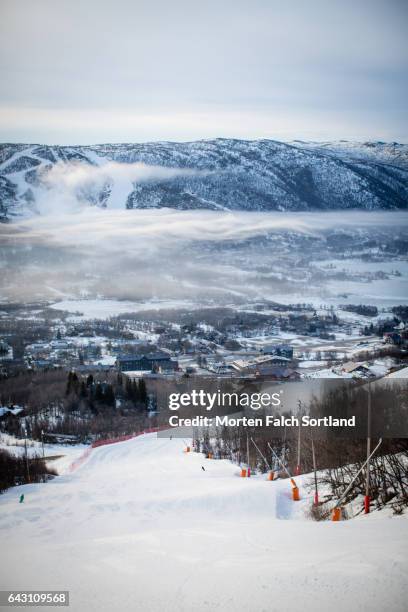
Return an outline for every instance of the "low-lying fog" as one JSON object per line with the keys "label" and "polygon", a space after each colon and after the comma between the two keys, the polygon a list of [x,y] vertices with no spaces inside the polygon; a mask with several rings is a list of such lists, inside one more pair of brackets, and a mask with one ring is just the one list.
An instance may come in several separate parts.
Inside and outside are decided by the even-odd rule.
{"label": "low-lying fog", "polygon": [[91,297],[100,296],[137,301],[156,300],[184,300],[203,303],[238,303],[264,299],[289,302],[325,300],[354,301],[377,304],[382,302],[403,303],[408,301],[407,230],[408,213],[398,212],[258,213],[213,211],[180,211],[165,209],[122,210],[89,208],[73,213],[44,215],[0,225],[1,300],[26,300],[72,298],[84,295]]}

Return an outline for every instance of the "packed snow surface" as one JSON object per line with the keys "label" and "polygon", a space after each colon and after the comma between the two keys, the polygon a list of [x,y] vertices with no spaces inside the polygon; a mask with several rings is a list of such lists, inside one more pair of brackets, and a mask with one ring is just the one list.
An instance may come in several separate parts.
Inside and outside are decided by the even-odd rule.
{"label": "packed snow surface", "polygon": [[[405,610],[408,597],[408,521],[403,517],[392,517],[379,513],[346,522],[313,522],[307,518],[306,510],[310,505],[310,494],[301,486],[302,502],[291,501],[288,481],[267,482],[264,477],[240,479],[238,468],[227,461],[205,460],[201,454],[183,453],[183,440],[157,437],[150,434],[129,441],[95,449],[86,462],[73,473],[61,476],[46,484],[28,485],[10,490],[0,497],[0,536],[2,544],[1,589],[70,589],[70,610],[77,611],[104,610],[175,611],[224,610],[228,611],[361,610],[396,612]],[[20,493],[26,494],[24,503],[18,504]]]}

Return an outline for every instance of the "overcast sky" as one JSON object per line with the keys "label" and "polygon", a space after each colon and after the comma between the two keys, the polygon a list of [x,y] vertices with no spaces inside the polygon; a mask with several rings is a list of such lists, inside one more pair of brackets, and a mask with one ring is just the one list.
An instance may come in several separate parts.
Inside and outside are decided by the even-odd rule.
{"label": "overcast sky", "polygon": [[19,0],[0,0],[0,141],[75,144],[161,140],[188,140],[221,136],[227,137],[325,140],[343,138],[356,140],[367,139],[408,142],[407,113],[407,50],[408,0]]}

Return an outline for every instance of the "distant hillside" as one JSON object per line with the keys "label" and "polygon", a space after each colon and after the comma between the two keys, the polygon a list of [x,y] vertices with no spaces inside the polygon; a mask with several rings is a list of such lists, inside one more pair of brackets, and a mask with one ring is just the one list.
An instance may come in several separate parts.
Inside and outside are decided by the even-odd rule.
{"label": "distant hillside", "polygon": [[56,146],[13,144],[0,144],[0,217],[5,219],[38,211],[38,204],[47,192],[47,175],[58,162],[97,167],[113,161],[125,164],[139,162],[151,165],[191,171],[137,182],[126,181],[118,188],[117,179],[107,175],[102,184],[89,182],[75,194],[78,200],[87,202],[91,205],[121,208],[169,207],[180,209],[221,209],[260,211],[276,210],[287,211],[340,209],[404,209],[408,207],[408,145],[375,142],[355,143],[345,141],[322,143],[297,141],[286,143],[269,140],[249,141],[230,139],[217,139],[184,143],[160,142],[141,144],[109,144],[90,146]]}

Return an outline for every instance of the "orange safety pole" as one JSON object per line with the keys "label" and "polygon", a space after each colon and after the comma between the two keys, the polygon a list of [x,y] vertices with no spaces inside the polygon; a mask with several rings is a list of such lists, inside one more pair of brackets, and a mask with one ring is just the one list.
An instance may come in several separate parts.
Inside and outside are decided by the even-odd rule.
{"label": "orange safety pole", "polygon": [[332,515],[331,520],[335,522],[337,522],[341,520],[342,516],[342,511],[341,507],[334,507],[332,511]]}
{"label": "orange safety pole", "polygon": [[290,481],[292,488],[292,497],[293,501],[298,501],[300,500],[299,489],[294,479],[292,478],[291,477]]}

